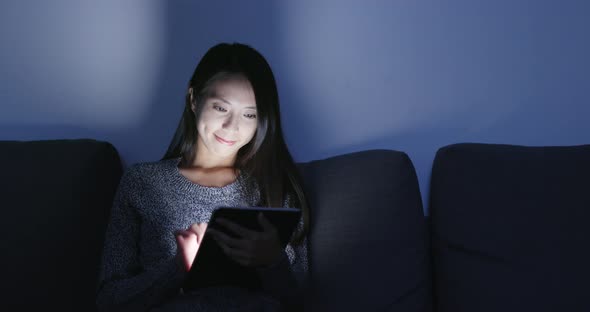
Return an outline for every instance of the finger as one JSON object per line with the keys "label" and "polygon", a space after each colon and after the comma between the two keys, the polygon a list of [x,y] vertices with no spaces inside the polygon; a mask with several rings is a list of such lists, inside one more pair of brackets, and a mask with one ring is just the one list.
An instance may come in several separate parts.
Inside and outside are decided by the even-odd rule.
{"label": "finger", "polygon": [[250,257],[248,253],[242,250],[236,249],[229,246],[223,242],[218,242],[223,252],[229,257],[233,260],[241,264],[242,265],[246,265],[249,261]]}
{"label": "finger", "polygon": [[197,245],[198,243],[197,236],[193,233],[189,231],[181,230],[177,231],[175,236],[177,244],[182,246],[186,246],[189,242],[191,240],[197,241]]}
{"label": "finger", "polygon": [[259,233],[258,232],[250,230],[231,221],[221,218],[217,220],[218,224],[229,230],[235,234],[242,237],[252,237]]}
{"label": "finger", "polygon": [[200,244],[207,228],[207,223],[194,223],[196,224],[192,224],[190,228],[188,229],[192,232],[196,234],[197,238],[197,242]]}
{"label": "finger", "polygon": [[190,232],[192,231],[184,230],[178,230],[174,232],[175,236],[180,236],[184,238],[188,237],[189,236],[194,233]]}
{"label": "finger", "polygon": [[275,232],[276,230],[275,226],[266,218],[262,212],[259,212],[258,217],[259,224],[261,225],[265,233],[266,232]]}
{"label": "finger", "polygon": [[188,230],[192,231],[197,234],[198,234],[204,231],[207,227],[208,223],[195,223],[191,225]]}
{"label": "finger", "polygon": [[198,225],[199,224],[195,223],[191,225],[188,230],[194,232],[196,235],[198,232]]}
{"label": "finger", "polygon": [[202,223],[200,224],[199,225],[199,229],[198,233],[200,237],[203,237],[205,233],[208,226],[208,223]]}
{"label": "finger", "polygon": [[245,245],[243,240],[231,237],[225,233],[221,231],[210,229],[208,233],[212,234],[214,239],[219,242],[221,241],[221,242],[229,247],[233,248],[237,248],[244,249]]}

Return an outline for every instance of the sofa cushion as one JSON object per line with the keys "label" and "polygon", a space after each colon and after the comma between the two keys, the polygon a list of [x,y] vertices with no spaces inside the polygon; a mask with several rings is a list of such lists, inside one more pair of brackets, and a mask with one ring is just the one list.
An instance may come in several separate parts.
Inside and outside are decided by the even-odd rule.
{"label": "sofa cushion", "polygon": [[94,311],[96,280],[108,214],[121,173],[121,163],[116,151],[110,143],[91,140],[21,141],[0,141],[0,200],[2,204],[2,215],[0,221],[2,260],[0,267],[0,290],[3,306],[16,307],[20,310],[30,310],[34,307],[59,310]]}
{"label": "sofa cushion", "polygon": [[438,311],[590,311],[590,301],[586,298],[590,279],[590,251],[588,247],[590,211],[590,146],[536,147],[484,144],[455,144],[439,149],[434,162],[431,183],[431,213],[433,238],[435,295]]}
{"label": "sofa cushion", "polygon": [[310,251],[310,265],[313,297],[311,304],[313,311],[390,311],[430,311],[431,296],[426,228],[417,178],[411,161],[405,153],[385,150],[373,150],[344,155],[302,164],[300,168],[311,206]]}

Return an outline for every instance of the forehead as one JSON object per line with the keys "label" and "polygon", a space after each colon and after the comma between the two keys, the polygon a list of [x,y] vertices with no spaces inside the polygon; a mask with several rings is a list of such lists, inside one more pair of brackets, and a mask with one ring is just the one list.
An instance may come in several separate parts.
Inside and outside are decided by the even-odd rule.
{"label": "forehead", "polygon": [[220,99],[232,105],[238,105],[256,108],[255,94],[250,83],[246,78],[239,76],[231,76],[229,77],[225,77],[216,81],[211,84],[209,92],[207,92],[207,98],[215,98]]}

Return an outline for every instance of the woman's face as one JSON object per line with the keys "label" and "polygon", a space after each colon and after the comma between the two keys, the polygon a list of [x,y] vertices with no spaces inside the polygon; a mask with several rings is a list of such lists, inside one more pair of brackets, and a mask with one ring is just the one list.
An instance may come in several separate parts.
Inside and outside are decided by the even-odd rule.
{"label": "woman's face", "polygon": [[[257,114],[255,96],[251,85],[247,79],[240,77],[231,77],[214,82],[210,87],[209,96],[204,99],[197,125],[198,134],[197,149],[197,161],[207,163],[218,163],[233,162],[240,148],[249,143],[255,134],[257,127]],[[195,113],[197,108],[193,104],[192,109]]]}

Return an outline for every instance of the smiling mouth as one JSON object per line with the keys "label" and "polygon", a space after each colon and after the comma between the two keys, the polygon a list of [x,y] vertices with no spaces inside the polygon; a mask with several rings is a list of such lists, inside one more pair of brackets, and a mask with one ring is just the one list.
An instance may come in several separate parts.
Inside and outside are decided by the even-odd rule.
{"label": "smiling mouth", "polygon": [[236,141],[231,141],[225,140],[221,138],[216,135],[214,135],[217,141],[223,144],[230,146],[236,143]]}

